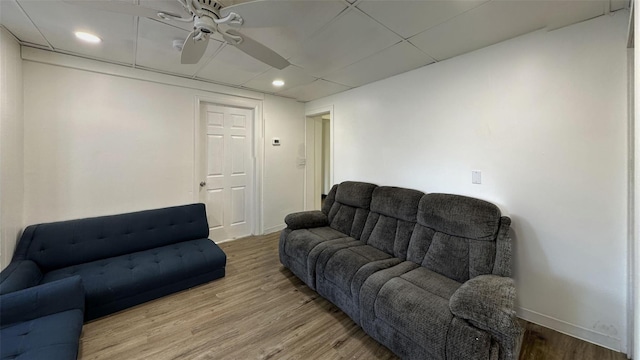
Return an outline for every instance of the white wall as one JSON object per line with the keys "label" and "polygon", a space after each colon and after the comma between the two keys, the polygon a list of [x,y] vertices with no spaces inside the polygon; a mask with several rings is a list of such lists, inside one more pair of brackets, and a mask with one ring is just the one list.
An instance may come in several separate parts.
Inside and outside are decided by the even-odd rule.
{"label": "white wall", "polygon": [[[629,247],[633,252],[629,255],[633,260],[630,268],[631,274],[631,284],[632,290],[630,298],[632,302],[631,313],[632,318],[630,322],[632,327],[630,334],[632,337],[630,347],[633,352],[631,354],[633,359],[640,359],[640,217],[640,116],[640,97],[640,48],[634,44],[635,48],[631,50],[630,58],[633,63],[631,66],[633,74],[629,77],[631,84],[630,98],[634,99],[629,109],[635,114],[631,117],[634,143],[633,144],[633,163],[630,165],[634,168],[633,191],[634,195],[633,202],[632,242]],[[640,21],[635,19],[640,19],[640,7],[635,4],[632,6],[633,12],[633,27],[630,28],[630,36],[635,39],[635,37],[640,36]]]}
{"label": "white wall", "polygon": [[[196,96],[208,97],[214,92],[263,99],[266,134],[277,132],[285,145],[304,142],[304,106],[292,100],[178,78],[25,48],[24,74],[25,100],[25,222],[29,224],[125,212],[195,202],[198,198],[194,194],[194,121]],[[264,155],[265,171],[263,186],[264,228],[273,228],[282,223],[287,211],[300,211],[303,205],[303,172],[288,152],[276,152],[267,147]],[[281,195],[283,187],[290,191]]]}
{"label": "white wall", "polygon": [[[628,10],[615,13],[551,32],[540,31],[356,89],[308,103],[307,109],[334,105],[334,181],[357,180],[413,188],[428,192],[446,192],[472,196],[495,202],[513,221],[513,237],[515,242],[514,269],[518,293],[518,312],[521,317],[623,352],[626,346],[626,173],[627,169],[626,38]],[[471,170],[482,170],[482,185],[471,185]]]}
{"label": "white wall", "polygon": [[22,230],[23,224],[23,108],[23,85],[22,62],[20,55],[20,46],[15,40],[4,28],[0,27],[0,269],[4,269],[11,260],[17,239]]}
{"label": "white wall", "polygon": [[[298,164],[298,158],[304,158],[305,118],[303,104],[283,98],[269,95],[265,95],[264,115],[265,121],[265,145],[264,180],[265,185],[263,195],[265,206],[264,217],[265,233],[281,230],[285,227],[284,218],[287,214],[303,210],[304,206],[304,177],[305,167]],[[272,146],[271,141],[275,137],[280,139],[281,146]]]}

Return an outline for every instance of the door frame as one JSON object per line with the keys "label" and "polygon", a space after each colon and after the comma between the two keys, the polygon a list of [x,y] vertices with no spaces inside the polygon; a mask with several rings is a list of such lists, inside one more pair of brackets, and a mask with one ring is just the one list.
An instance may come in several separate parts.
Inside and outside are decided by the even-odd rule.
{"label": "door frame", "polygon": [[252,145],[253,187],[253,196],[251,200],[250,209],[252,219],[251,232],[254,235],[262,235],[264,230],[263,221],[263,176],[264,154],[264,131],[263,100],[245,98],[229,95],[217,94],[215,95],[195,95],[194,124],[194,156],[193,189],[192,187],[193,197],[195,202],[200,202],[199,191],[199,183],[202,176],[202,153],[204,146],[201,141],[201,124],[202,118],[201,106],[205,103],[222,106],[248,109],[253,111],[252,123],[253,127],[252,136],[253,136]]}
{"label": "door frame", "polygon": [[[307,142],[307,118],[316,116],[329,113],[330,122],[329,141],[329,151],[330,155],[329,177],[330,186],[334,186],[334,124],[335,120],[334,115],[334,105],[329,105],[310,109],[305,110],[305,158],[308,164],[309,152],[309,145]],[[304,209],[308,209],[309,203],[308,205],[307,193],[309,182],[306,170],[304,176],[304,191],[303,195],[304,203],[303,202]]]}

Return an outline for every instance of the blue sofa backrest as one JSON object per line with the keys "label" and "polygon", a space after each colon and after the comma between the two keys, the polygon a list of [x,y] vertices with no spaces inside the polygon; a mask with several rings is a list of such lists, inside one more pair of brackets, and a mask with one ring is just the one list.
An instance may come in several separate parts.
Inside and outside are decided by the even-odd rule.
{"label": "blue sofa backrest", "polygon": [[204,203],[179,206],[115,215],[33,225],[27,227],[17,245],[14,260],[28,259],[33,261],[45,272],[61,268],[102,259],[195,239],[207,238],[209,231]]}

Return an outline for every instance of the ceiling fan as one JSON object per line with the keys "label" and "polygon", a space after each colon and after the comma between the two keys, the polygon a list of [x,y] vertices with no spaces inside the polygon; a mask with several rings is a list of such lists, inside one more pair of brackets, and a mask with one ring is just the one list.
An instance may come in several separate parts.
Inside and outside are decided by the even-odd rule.
{"label": "ceiling fan", "polygon": [[[165,11],[149,8],[118,0],[106,1],[90,1],[64,0],[67,2],[109,11],[154,19],[182,22],[193,22],[193,29],[184,42],[181,52],[181,64],[195,64],[201,59],[207,48],[209,37],[215,33],[219,33],[227,43],[234,46],[245,53],[266,64],[278,69],[283,69],[291,64],[287,60],[266,46],[230,27],[241,27],[244,23],[244,19],[239,13],[248,9],[251,13],[251,4],[261,0],[225,7],[217,0],[177,0],[182,6],[188,15],[183,16]],[[236,7],[241,11],[235,12]]]}

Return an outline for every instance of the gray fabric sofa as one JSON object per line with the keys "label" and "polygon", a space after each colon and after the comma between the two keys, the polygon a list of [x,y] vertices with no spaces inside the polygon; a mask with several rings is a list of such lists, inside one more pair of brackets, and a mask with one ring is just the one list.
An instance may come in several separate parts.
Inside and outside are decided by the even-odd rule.
{"label": "gray fabric sofa", "polygon": [[426,194],[415,190],[356,182],[344,182],[333,187],[325,200],[321,211],[309,211],[290,214],[284,219],[288,227],[282,231],[279,244],[280,261],[306,284],[345,312],[372,337],[404,359],[516,359],[523,333],[514,312],[515,289],[511,274],[511,245],[509,234],[510,218],[502,216],[496,205],[478,199],[448,194]]}

